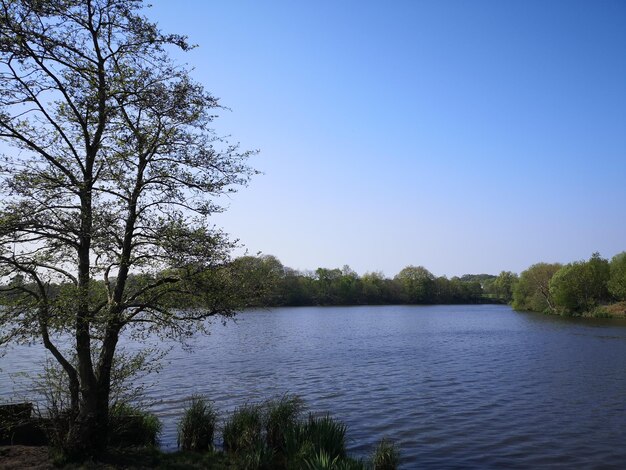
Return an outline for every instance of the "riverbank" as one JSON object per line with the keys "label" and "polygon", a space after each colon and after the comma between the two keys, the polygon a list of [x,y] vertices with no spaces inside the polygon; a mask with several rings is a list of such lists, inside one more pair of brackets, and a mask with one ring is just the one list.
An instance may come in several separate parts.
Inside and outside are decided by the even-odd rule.
{"label": "riverbank", "polygon": [[626,301],[621,301],[623,302],[619,302],[606,305],[602,305],[597,307],[592,311],[582,315],[582,316],[586,317],[603,318],[613,318],[626,319]]}
{"label": "riverbank", "polygon": [[[4,443],[29,444],[28,435],[19,432],[27,426],[33,427],[44,425],[50,447],[30,448],[18,445],[3,448],[0,463],[3,468],[167,468],[233,468],[250,470],[315,468],[320,470],[341,468],[347,470],[397,470],[399,459],[399,451],[395,443],[383,438],[368,459],[357,459],[347,455],[347,425],[329,416],[304,415],[305,403],[296,395],[286,395],[254,404],[244,404],[231,413],[221,426],[218,422],[218,412],[210,401],[195,394],[189,402],[178,424],[178,452],[166,453],[158,447],[161,425],[157,417],[143,410],[126,405],[122,407],[123,415],[113,407],[109,415],[108,440],[103,453],[68,454],[68,423],[60,416],[44,422],[28,417],[31,404],[8,405],[4,411],[5,418],[0,423]],[[220,446],[214,445],[219,429],[221,436]],[[97,460],[91,460],[91,455],[97,455]],[[8,416],[12,410],[15,416]]]}
{"label": "riverbank", "polygon": [[110,470],[123,468],[129,470],[166,469],[213,469],[218,470],[236,468],[226,455],[220,452],[210,453],[179,452],[171,453],[166,453],[154,448],[111,449],[101,459],[80,464],[60,464],[55,460],[54,453],[46,446],[0,446],[0,470],[10,470],[24,468],[35,470],[63,469],[67,470],[78,469]]}
{"label": "riverbank", "polygon": [[[600,319],[617,319],[622,320],[626,319],[626,301],[619,302],[597,306],[591,310],[578,313],[574,313],[560,309],[547,309],[543,312],[547,315],[577,318]],[[537,311],[527,310],[534,313],[542,313]]]}

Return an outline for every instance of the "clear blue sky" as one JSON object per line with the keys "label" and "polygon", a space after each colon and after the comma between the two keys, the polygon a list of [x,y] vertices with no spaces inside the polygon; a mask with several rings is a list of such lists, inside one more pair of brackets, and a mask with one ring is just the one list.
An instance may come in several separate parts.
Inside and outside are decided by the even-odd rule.
{"label": "clear blue sky", "polygon": [[195,68],[194,77],[231,109],[214,123],[218,134],[230,134],[245,147],[261,149],[252,164],[264,173],[228,201],[229,210],[214,220],[252,251],[275,255],[286,265],[299,269],[348,265],[360,273],[379,269],[391,276],[408,264],[423,265],[437,275],[509,271],[519,272],[538,261],[566,262],[587,258],[596,250],[608,258],[626,249],[626,2],[621,0],[557,1],[267,1],[186,1],[154,0],[148,15],[167,32],[183,33],[200,46],[183,58]]}

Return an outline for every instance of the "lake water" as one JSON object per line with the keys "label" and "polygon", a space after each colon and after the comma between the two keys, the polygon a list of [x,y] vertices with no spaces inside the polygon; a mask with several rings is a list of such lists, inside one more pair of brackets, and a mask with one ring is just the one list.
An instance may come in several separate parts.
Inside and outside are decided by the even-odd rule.
{"label": "lake water", "polygon": [[[626,322],[611,320],[576,320],[513,312],[508,306],[421,306],[289,308],[241,313],[236,323],[214,324],[211,336],[196,338],[192,354],[176,346],[169,354],[165,366],[148,389],[148,396],[159,401],[152,407],[165,424],[161,443],[168,449],[176,448],[176,423],[186,398],[193,393],[207,394],[224,413],[247,401],[259,400],[289,392],[302,396],[313,412],[328,411],[348,425],[349,450],[354,455],[366,457],[381,437],[388,437],[401,445],[403,468],[624,468],[626,461]],[[38,349],[19,347],[0,360],[0,397],[15,392],[29,394],[18,377],[13,386],[8,379],[16,370],[29,369],[43,357]]]}

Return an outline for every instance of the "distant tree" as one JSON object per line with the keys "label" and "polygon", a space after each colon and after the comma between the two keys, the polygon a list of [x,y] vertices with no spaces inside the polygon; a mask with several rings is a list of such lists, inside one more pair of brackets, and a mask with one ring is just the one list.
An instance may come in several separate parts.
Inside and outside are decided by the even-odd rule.
{"label": "distant tree", "polygon": [[499,298],[508,303],[512,301],[513,297],[513,292],[514,286],[518,280],[518,276],[516,274],[509,271],[502,271],[493,282],[493,287],[495,295]]}
{"label": "distant tree", "polygon": [[373,272],[369,273],[365,273],[361,278],[362,292],[362,303],[367,304],[381,304],[385,302],[381,299],[385,299],[385,276],[380,272]]}
{"label": "distant tree", "polygon": [[611,295],[618,300],[626,300],[626,252],[615,255],[611,260],[610,265],[610,278],[608,282],[608,288]]}
{"label": "distant tree", "polygon": [[461,284],[463,295],[462,293],[464,303],[480,303],[483,293],[481,281],[475,280],[474,281],[464,282]]}
{"label": "distant tree", "polygon": [[555,273],[550,282],[550,293],[554,301],[555,306],[563,313],[579,313],[591,311],[599,302],[607,299],[609,295],[607,285],[609,278],[609,264],[607,260],[600,257],[599,253],[594,253],[587,262],[576,262],[563,266]]}
{"label": "distant tree", "polygon": [[[187,69],[171,62],[167,49],[190,49],[185,37],[164,34],[142,15],[142,2],[135,0],[4,0],[0,2],[0,139],[13,148],[0,167],[0,275],[5,279],[21,275],[26,281],[6,287],[19,295],[10,308],[0,309],[0,342],[40,340],[67,374],[71,403],[65,449],[70,454],[98,454],[106,443],[112,367],[120,334],[129,326],[141,326],[140,332],[183,338],[203,327],[203,320],[212,315],[233,313],[232,295],[208,298],[205,307],[182,312],[176,305],[176,298],[195,295],[208,285],[226,285],[218,267],[226,264],[232,243],[208,223],[208,216],[220,209],[213,197],[246,184],[252,173],[246,162],[249,154],[215,136],[211,125],[219,102],[191,79]],[[74,338],[71,350],[63,350],[54,338],[63,331]],[[62,286],[56,294],[49,286]]]}
{"label": "distant tree", "polygon": [[339,297],[338,292],[339,282],[343,275],[341,269],[329,269],[321,267],[315,270],[317,291],[316,295],[318,305],[339,305]]}
{"label": "distant tree", "polygon": [[597,252],[595,252],[586,263],[588,274],[588,282],[587,287],[589,296],[594,304],[600,302],[608,300],[609,297],[608,284],[610,277],[610,266],[608,260],[604,258]]}
{"label": "distant tree", "polygon": [[434,302],[440,304],[445,304],[454,303],[450,281],[445,276],[441,276],[434,279],[433,286],[433,294]]}
{"label": "distant tree", "polygon": [[361,280],[356,272],[347,265],[344,265],[341,271],[342,274],[338,281],[337,293],[339,301],[342,305],[355,305],[360,303],[362,288]]}
{"label": "distant tree", "polygon": [[434,286],[435,276],[422,266],[407,266],[400,271],[394,278],[402,287],[404,297],[408,303],[417,304],[432,303],[434,296]]}
{"label": "distant tree", "polygon": [[289,268],[285,268],[285,274],[279,288],[281,301],[280,305],[296,306],[316,305],[316,299],[315,280],[313,276],[304,274],[296,270]]}
{"label": "distant tree", "polygon": [[280,289],[280,284],[285,276],[285,269],[281,262],[274,256],[270,255],[260,256],[242,256],[229,263],[224,271],[229,278],[230,283],[238,288],[237,303],[241,308],[274,305],[281,305],[283,301]]}
{"label": "distant tree", "polygon": [[460,277],[461,282],[472,282],[477,281],[481,283],[481,285],[485,282],[495,280],[496,276],[489,274],[465,274]]}
{"label": "distant tree", "polygon": [[555,306],[550,291],[550,281],[553,275],[561,268],[561,264],[537,263],[521,273],[519,280],[513,287],[513,307],[517,310],[525,310],[538,312],[553,311]]}

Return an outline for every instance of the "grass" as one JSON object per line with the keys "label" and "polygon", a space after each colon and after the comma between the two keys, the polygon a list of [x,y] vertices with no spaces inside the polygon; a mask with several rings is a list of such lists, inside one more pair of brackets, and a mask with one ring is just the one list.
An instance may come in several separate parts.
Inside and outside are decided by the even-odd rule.
{"label": "grass", "polygon": [[177,439],[178,447],[183,450],[196,451],[205,451],[213,449],[214,436],[216,424],[217,416],[211,402],[200,396],[195,395],[191,397],[191,402],[178,425],[178,435]]}
{"label": "grass", "polygon": [[109,415],[109,444],[116,447],[135,446],[156,446],[162,429],[162,425],[159,419],[153,414],[127,404],[117,404],[111,408]]}
{"label": "grass", "polygon": [[262,437],[263,417],[260,405],[255,405],[245,404],[235,410],[231,416],[226,422],[223,429],[223,440],[224,450],[229,453],[234,453],[250,451],[255,452],[262,444]]}
{"label": "grass", "polygon": [[[211,402],[200,396],[193,396],[179,424],[178,431],[179,453],[163,453],[154,446],[160,427],[158,420],[153,421],[150,415],[128,407],[117,409],[112,414],[112,421],[117,412],[121,416],[140,416],[136,423],[143,423],[144,428],[137,427],[132,429],[144,429],[147,437],[139,447],[112,446],[98,461],[88,461],[81,464],[69,464],[57,460],[56,466],[68,469],[109,469],[122,468],[133,470],[153,468],[160,469],[176,469],[303,470],[394,470],[398,465],[399,453],[396,445],[386,440],[380,442],[370,462],[358,461],[348,456],[346,450],[347,426],[328,415],[303,417],[304,403],[299,397],[290,394],[258,404],[246,404],[238,408],[225,420],[222,431],[223,437],[223,452],[213,446],[217,420],[217,414]],[[125,432],[123,427],[111,428],[112,437],[119,439],[116,434]]]}
{"label": "grass", "polygon": [[298,424],[304,409],[304,402],[298,396],[292,395],[284,395],[280,398],[265,402],[265,422],[266,442],[269,448],[273,449],[278,452],[283,452],[285,448],[285,432]]}
{"label": "grass", "polygon": [[626,301],[623,301],[605,305],[599,306],[592,311],[589,315],[598,318],[626,318]]}
{"label": "grass", "polygon": [[328,415],[317,418],[309,414],[309,418],[303,427],[303,438],[312,444],[317,454],[324,452],[332,458],[342,458],[346,456],[346,439],[347,427],[342,423],[335,420]]}
{"label": "grass", "polygon": [[400,453],[396,444],[386,439],[382,439],[375,450],[372,458],[373,470],[394,470],[398,467],[400,458]]}
{"label": "grass", "polygon": [[325,451],[320,451],[304,461],[305,467],[308,470],[364,470],[365,468],[364,463],[348,458],[342,458],[337,456],[332,459]]}
{"label": "grass", "polygon": [[159,469],[168,470],[203,469],[224,470],[237,468],[224,453],[215,451],[199,452],[181,451],[173,453],[165,453],[153,447],[145,447],[143,448],[111,448],[97,461],[89,461],[78,464],[70,463],[57,467],[66,470],[111,470],[115,469],[136,470]]}

